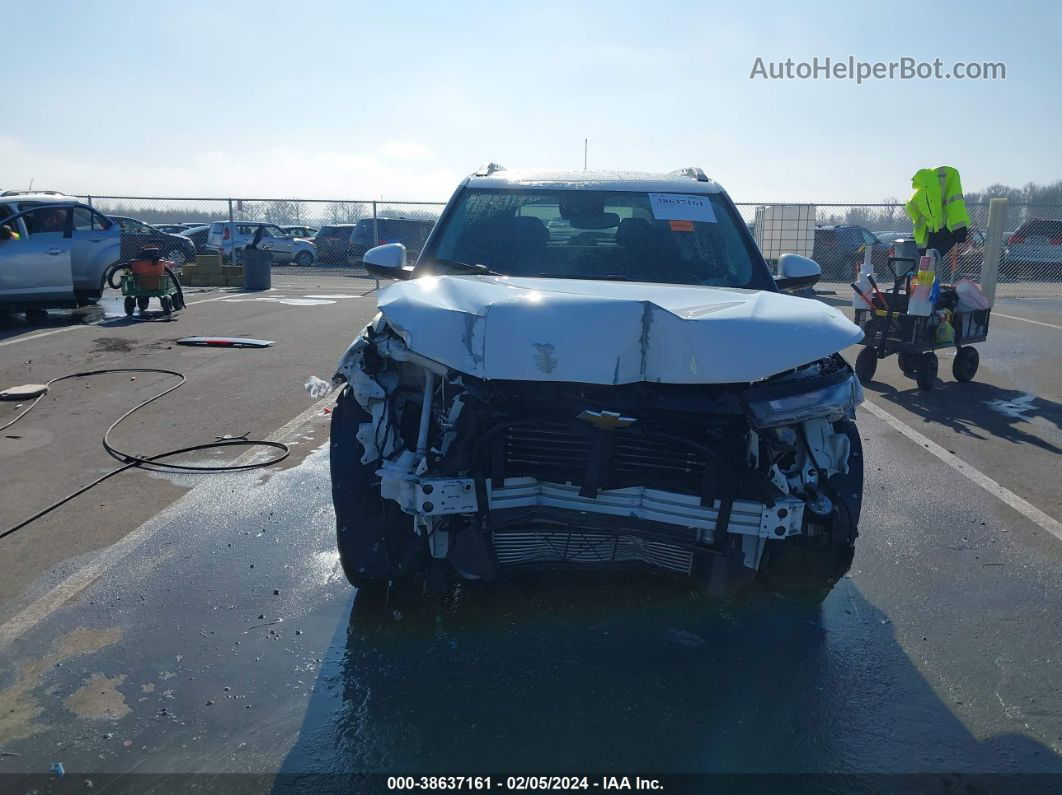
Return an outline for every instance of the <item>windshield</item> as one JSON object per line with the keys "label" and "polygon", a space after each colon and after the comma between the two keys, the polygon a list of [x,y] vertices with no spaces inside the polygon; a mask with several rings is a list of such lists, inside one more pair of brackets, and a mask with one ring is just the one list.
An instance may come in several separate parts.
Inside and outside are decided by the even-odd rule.
{"label": "windshield", "polygon": [[480,265],[504,275],[617,280],[773,289],[767,272],[751,241],[739,229],[736,214],[722,195],[578,190],[465,188],[435,236],[433,249],[423,256],[424,269],[433,270],[432,261]]}

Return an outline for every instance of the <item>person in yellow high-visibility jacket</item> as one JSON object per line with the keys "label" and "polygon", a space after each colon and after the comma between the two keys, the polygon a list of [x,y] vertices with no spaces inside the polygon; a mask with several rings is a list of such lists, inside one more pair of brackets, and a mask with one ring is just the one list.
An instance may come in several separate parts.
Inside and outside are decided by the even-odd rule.
{"label": "person in yellow high-visibility jacket", "polygon": [[929,248],[935,249],[943,256],[957,243],[965,241],[970,218],[965,207],[959,173],[954,167],[942,166],[935,169],[919,169],[912,178],[912,186],[915,192],[907,203],[905,209],[913,224],[915,240],[923,254]]}

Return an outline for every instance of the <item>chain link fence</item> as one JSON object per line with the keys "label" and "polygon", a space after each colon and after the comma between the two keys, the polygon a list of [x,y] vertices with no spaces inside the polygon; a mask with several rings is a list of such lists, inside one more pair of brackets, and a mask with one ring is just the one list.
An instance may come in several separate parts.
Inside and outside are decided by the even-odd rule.
{"label": "chain link fence", "polygon": [[[226,265],[239,264],[239,252],[261,224],[269,227],[273,257],[273,286],[283,289],[341,289],[367,291],[378,286],[360,263],[365,250],[381,243],[402,242],[414,261],[446,202],[406,202],[382,200],[330,200],[81,196],[84,200],[108,215],[132,219],[193,239],[197,255],[223,253]],[[834,288],[845,295],[868,245],[876,273],[886,278],[892,240],[912,236],[912,226],[902,204],[798,204],[742,202],[737,207],[769,261],[788,251],[814,258],[822,268],[822,289]],[[1062,206],[1008,203],[1005,216],[999,278],[1000,296],[1062,290]],[[952,278],[978,278],[985,255],[988,204],[967,204],[971,222],[966,240],[943,254],[942,271]],[[227,223],[235,239],[223,239]]]}

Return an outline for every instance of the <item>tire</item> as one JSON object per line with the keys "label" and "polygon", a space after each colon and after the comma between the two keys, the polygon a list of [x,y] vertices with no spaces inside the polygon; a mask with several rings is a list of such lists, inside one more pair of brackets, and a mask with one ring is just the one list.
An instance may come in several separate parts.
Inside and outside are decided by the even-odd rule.
{"label": "tire", "polygon": [[124,311],[127,316],[131,316],[136,308],[136,299],[131,296],[127,296],[124,300]]}
{"label": "tire", "polygon": [[768,540],[757,581],[762,588],[795,601],[812,604],[821,602],[850,568],[854,558],[855,541],[858,536],[858,524],[862,501],[863,481],[863,461],[861,440],[855,423],[843,419],[834,427],[846,434],[850,439],[849,473],[832,475],[830,482],[836,493],[835,498],[842,496],[842,492],[856,492],[858,497],[839,505],[836,500],[833,514],[824,521],[816,516],[816,521],[824,523],[828,532],[825,536],[794,536],[784,540]]}
{"label": "tire", "polygon": [[185,304],[181,297],[180,293],[174,293],[171,297],[173,309],[175,311],[181,310],[185,308]]}
{"label": "tire", "polygon": [[310,266],[314,261],[314,257],[311,252],[304,250],[298,253],[294,258],[294,262],[297,266],[304,267]]}
{"label": "tire", "polygon": [[360,463],[365,450],[355,437],[358,425],[371,419],[354,398],[351,388],[347,385],[340,393],[331,418],[330,469],[336,519],[337,545],[341,565],[349,582],[360,590],[379,593],[387,589],[390,582],[427,567],[421,543],[413,531],[412,517],[401,512],[396,504],[380,498],[378,477],[374,474],[380,462]]}
{"label": "tire", "polygon": [[962,346],[957,352],[952,365],[952,371],[956,381],[965,383],[973,379],[977,371],[979,364],[979,353],[976,348],[969,346]]}
{"label": "tire", "polygon": [[173,310],[173,306],[171,298],[168,296],[162,296],[160,299],[162,310],[165,315],[171,315]]}
{"label": "tire", "polygon": [[48,314],[47,310],[38,308],[33,308],[25,310],[25,316],[28,323],[36,325],[46,323],[48,319]]}
{"label": "tire", "polygon": [[857,356],[854,368],[857,376],[861,382],[867,382],[871,380],[875,374],[878,362],[877,355],[877,351],[871,347],[865,345]]}
{"label": "tire", "polygon": [[924,391],[932,390],[935,387],[938,373],[938,359],[935,353],[931,352],[927,352],[920,355],[916,372],[916,381],[919,388]]}
{"label": "tire", "polygon": [[917,372],[919,357],[920,355],[901,351],[898,355],[898,365],[904,375],[910,378],[914,378]]}
{"label": "tire", "polygon": [[187,254],[181,248],[175,248],[170,250],[164,255],[164,259],[168,260],[177,268],[182,267],[188,260]]}
{"label": "tire", "polygon": [[141,296],[135,297],[137,308],[142,312],[146,311],[149,305],[150,301],[149,297]]}

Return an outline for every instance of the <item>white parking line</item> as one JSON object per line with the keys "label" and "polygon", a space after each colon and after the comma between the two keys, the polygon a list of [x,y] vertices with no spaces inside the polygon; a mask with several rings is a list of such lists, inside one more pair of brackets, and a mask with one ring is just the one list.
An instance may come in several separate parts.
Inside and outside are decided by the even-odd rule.
{"label": "white parking line", "polygon": [[961,474],[993,495],[1060,540],[1062,540],[1062,524],[1058,521],[942,447],[875,404],[867,400],[861,406],[877,417]]}
{"label": "white parking line", "polygon": [[[0,649],[4,647],[49,616],[107,571],[123,560],[145,542],[151,538],[171,520],[187,512],[200,487],[195,487],[176,501],[100,554],[15,615],[0,627]],[[335,400],[335,395],[329,395],[318,401],[267,437],[268,441],[281,441],[321,412],[323,408]],[[233,465],[247,464],[263,454],[263,450],[252,448],[233,461]]]}
{"label": "white parking line", "polygon": [[1062,330],[1062,325],[1058,325],[1011,315],[997,312],[993,312],[992,317],[1002,317],[1021,321],[1042,326],[1053,328],[1060,330]]}

